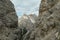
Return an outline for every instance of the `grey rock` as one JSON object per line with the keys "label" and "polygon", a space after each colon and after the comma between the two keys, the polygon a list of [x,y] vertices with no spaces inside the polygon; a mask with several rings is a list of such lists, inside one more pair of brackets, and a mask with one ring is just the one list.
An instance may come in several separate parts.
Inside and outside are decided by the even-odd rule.
{"label": "grey rock", "polygon": [[[0,0],[0,40],[60,40],[60,0],[43,0],[41,1],[41,4],[39,9],[39,16],[37,18],[35,16],[29,15],[29,16],[25,15],[21,17],[21,20],[19,19],[19,27],[17,22],[18,22],[17,15],[16,15],[16,12],[15,12],[14,5],[11,2],[10,0]],[[34,20],[34,21],[31,21]],[[33,30],[32,30],[33,27]],[[30,19],[30,18],[32,18]],[[36,19],[38,19],[36,20]],[[35,22],[35,21],[37,21]],[[3,3],[4,2],[4,3]],[[32,20],[31,19],[32,19]],[[33,26],[32,26],[33,25]],[[29,31],[28,30],[29,30]]]}
{"label": "grey rock", "polygon": [[18,19],[18,24],[20,28],[23,28],[24,27],[29,31],[35,28],[35,24],[37,20],[37,16],[34,14],[26,15],[25,13],[23,16]]}
{"label": "grey rock", "polygon": [[[16,14],[15,9],[13,3],[9,0],[0,0],[0,40],[17,40],[18,39],[18,35],[13,32],[16,30],[17,30],[18,24],[18,18]],[[19,29],[19,31],[20,31],[20,30]]]}
{"label": "grey rock", "polygon": [[[10,27],[11,26],[12,27],[13,25],[16,25],[14,27],[16,27],[17,26],[18,19],[15,11],[14,6],[11,2],[10,0],[7,1],[7,0],[2,0],[2,1],[0,1],[0,20],[1,20],[1,22],[3,22],[4,24],[2,24],[3,25],[5,24],[6,27]],[[14,24],[12,25],[12,24]],[[9,25],[11,25],[9,26]],[[15,24],[16,23],[16,24]]]}

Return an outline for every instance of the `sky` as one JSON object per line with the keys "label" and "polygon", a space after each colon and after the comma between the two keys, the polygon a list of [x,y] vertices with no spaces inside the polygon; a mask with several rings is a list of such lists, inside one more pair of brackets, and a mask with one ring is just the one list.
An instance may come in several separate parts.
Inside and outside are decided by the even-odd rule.
{"label": "sky", "polygon": [[15,9],[18,16],[22,16],[24,14],[34,14],[38,15],[39,5],[41,1],[42,0],[11,0],[14,4],[15,5]]}

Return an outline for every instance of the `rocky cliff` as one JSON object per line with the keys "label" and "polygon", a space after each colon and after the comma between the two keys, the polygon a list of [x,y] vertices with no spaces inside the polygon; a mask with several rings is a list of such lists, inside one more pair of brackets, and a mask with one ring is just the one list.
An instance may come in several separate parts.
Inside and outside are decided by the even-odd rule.
{"label": "rocky cliff", "polygon": [[[0,0],[0,40],[60,40],[60,0],[42,0],[40,6],[39,11],[39,15],[37,20],[38,20],[35,25],[36,29],[35,27],[34,30],[29,31],[25,28],[22,28],[22,30],[19,26],[18,28],[18,22],[17,24],[18,21],[17,16],[15,11],[14,6],[11,2],[10,0]],[[26,19],[27,19],[28,18],[26,16],[22,18],[25,18],[24,20],[25,21],[25,19]],[[30,16],[31,16],[31,15],[30,14]]]}
{"label": "rocky cliff", "polygon": [[[39,17],[40,17],[40,20],[41,21],[38,27],[40,27],[40,29],[39,30],[41,31],[39,35],[39,32],[37,33],[38,34],[38,36],[41,36],[37,40],[60,40],[59,34],[60,35],[60,32],[59,29],[60,29],[60,20],[59,20],[60,18],[59,16],[60,16],[60,0],[43,0],[41,1],[40,10],[39,10]],[[36,35],[37,36],[37,35]]]}
{"label": "rocky cliff", "polygon": [[14,6],[11,2],[10,0],[0,0],[0,40],[14,40],[18,37],[14,34],[14,32],[18,26],[18,18],[16,14]]}
{"label": "rocky cliff", "polygon": [[[6,26],[6,27],[16,27],[17,26],[17,22],[18,22],[17,15],[16,15],[15,8],[14,8],[14,5],[12,4],[10,0],[0,0],[0,25],[2,27],[2,26]],[[16,24],[15,23],[16,23]],[[15,25],[15,26],[14,26]]]}
{"label": "rocky cliff", "polygon": [[42,0],[42,2],[40,6],[40,11],[39,9],[40,14],[39,12],[40,16],[39,14],[41,20],[40,27],[43,27],[41,29],[43,32],[42,39],[40,40],[60,40],[60,30],[59,32],[60,26],[60,19],[59,21],[60,17],[60,0]]}

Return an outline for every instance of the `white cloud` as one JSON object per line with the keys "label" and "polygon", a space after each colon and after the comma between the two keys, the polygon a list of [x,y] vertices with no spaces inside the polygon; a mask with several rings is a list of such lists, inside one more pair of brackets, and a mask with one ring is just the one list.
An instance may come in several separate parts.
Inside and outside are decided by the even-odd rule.
{"label": "white cloud", "polygon": [[24,13],[28,14],[32,13],[36,13],[34,14],[38,13],[40,1],[42,0],[10,0],[14,3],[16,10],[16,11],[18,15],[21,14],[22,15]]}

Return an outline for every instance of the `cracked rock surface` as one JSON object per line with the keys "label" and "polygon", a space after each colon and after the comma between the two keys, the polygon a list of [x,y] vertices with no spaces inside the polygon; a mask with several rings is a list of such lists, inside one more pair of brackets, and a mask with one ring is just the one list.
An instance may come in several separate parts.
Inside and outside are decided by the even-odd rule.
{"label": "cracked rock surface", "polygon": [[14,6],[11,2],[10,0],[0,0],[0,40],[60,40],[60,0],[42,0],[40,6],[39,11],[39,15],[37,20],[38,20],[35,25],[36,28],[32,29],[34,30],[28,31],[25,27],[21,29],[22,28],[18,27],[18,18],[16,14]]}

